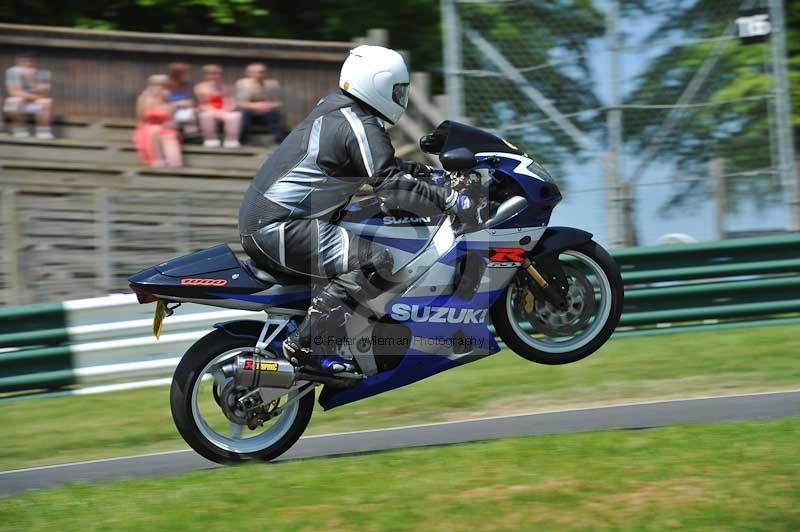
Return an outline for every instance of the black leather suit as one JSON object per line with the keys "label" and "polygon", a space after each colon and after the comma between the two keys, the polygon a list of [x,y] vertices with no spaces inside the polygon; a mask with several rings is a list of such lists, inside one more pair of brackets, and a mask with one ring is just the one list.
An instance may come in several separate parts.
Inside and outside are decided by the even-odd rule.
{"label": "black leather suit", "polygon": [[296,127],[260,169],[250,185],[240,209],[239,226],[243,248],[262,269],[296,273],[330,280],[324,292],[343,301],[346,295],[356,301],[371,297],[367,275],[371,270],[385,276],[392,268],[391,256],[386,250],[352,234],[337,223],[342,209],[363,184],[370,184],[388,211],[404,211],[420,216],[435,214],[451,208],[456,200],[456,193],[416,179],[403,170],[403,162],[397,159],[382,122],[376,113],[345,93],[336,91],[323,98],[305,120]]}

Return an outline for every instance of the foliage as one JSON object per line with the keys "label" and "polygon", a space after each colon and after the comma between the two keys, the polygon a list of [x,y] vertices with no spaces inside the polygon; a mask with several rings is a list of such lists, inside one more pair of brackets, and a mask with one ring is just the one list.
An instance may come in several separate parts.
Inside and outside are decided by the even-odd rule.
{"label": "foliage", "polygon": [[[591,0],[570,0],[563,2],[461,3],[458,11],[465,30],[474,30],[491,43],[545,98],[558,103],[559,112],[567,114],[600,106],[589,69],[588,53],[591,40],[603,35],[605,27],[604,17]],[[530,150],[551,164],[572,160],[579,151],[572,139],[524,96],[515,83],[498,73],[499,68],[466,39],[463,51],[463,68],[473,74],[465,77],[466,114],[482,126],[498,130],[512,142]],[[580,114],[570,118],[578,128],[589,133],[602,124],[602,115],[596,114]],[[523,126],[506,129],[510,124]]]}
{"label": "foliage", "polygon": [[273,0],[121,0],[99,1],[8,0],[0,4],[0,20],[5,22],[137,31],[323,40],[348,40],[364,34],[371,28],[385,28],[390,31],[391,46],[410,51],[416,67],[424,71],[440,64],[439,2],[420,0],[366,3],[353,0],[295,0],[288,2]]}
{"label": "foliage", "polygon": [[[726,40],[718,40],[737,15],[736,9],[729,4],[724,6],[717,0],[699,0],[676,12],[675,3],[669,2],[656,4],[650,8],[652,14],[663,16],[665,21],[652,32],[649,42],[672,40],[676,43],[654,58],[636,81],[636,89],[625,99],[634,104],[673,104],[708,58],[721,50],[718,60],[691,103],[704,105],[679,111],[677,126],[665,139],[656,157],[664,162],[673,163],[683,182],[662,210],[669,212],[676,208],[690,208],[706,198],[712,185],[708,175],[708,162],[716,157],[724,160],[726,174],[749,173],[728,178],[728,208],[734,212],[748,202],[762,208],[781,199],[780,177],[774,173],[774,140],[771,136],[770,114],[773,107],[770,42],[743,46],[731,33]],[[631,109],[624,112],[624,135],[631,153],[642,153],[657,134],[669,110]],[[800,17],[800,3],[788,2],[787,39],[790,56],[790,74],[793,91],[795,126],[800,125]]]}

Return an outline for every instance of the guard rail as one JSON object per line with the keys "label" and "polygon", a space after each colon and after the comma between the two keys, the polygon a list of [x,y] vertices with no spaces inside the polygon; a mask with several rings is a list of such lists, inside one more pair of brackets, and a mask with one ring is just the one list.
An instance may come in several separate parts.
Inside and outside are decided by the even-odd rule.
{"label": "guard rail", "polygon": [[[91,383],[169,376],[185,350],[220,321],[263,316],[252,312],[187,305],[165,322],[165,333],[158,342],[151,335],[152,305],[139,305],[133,295],[112,295],[107,297],[0,309],[0,392],[40,389],[55,389]],[[620,266],[626,287],[625,304],[619,331],[646,334],[657,331],[706,327],[710,325],[800,321],[800,234],[750,238],[695,244],[684,244],[621,249],[612,253]]]}

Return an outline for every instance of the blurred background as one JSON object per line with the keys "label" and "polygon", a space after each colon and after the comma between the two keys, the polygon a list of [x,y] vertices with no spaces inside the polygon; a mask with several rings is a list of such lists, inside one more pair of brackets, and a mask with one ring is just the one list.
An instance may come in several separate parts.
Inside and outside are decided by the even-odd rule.
{"label": "blurred background", "polygon": [[[586,229],[609,250],[621,266],[627,297],[620,328],[600,353],[572,366],[537,367],[508,352],[334,412],[316,413],[308,432],[317,434],[605,404],[727,394],[782,393],[800,388],[797,330],[800,311],[800,2],[792,0],[400,0],[373,3],[351,0],[114,0],[106,2],[7,0],[0,4],[0,70],[6,73],[0,94],[0,419],[6,443],[0,450],[0,470],[186,448],[172,423],[169,407],[169,378],[182,353],[217,321],[253,317],[249,312],[185,305],[167,321],[160,342],[151,337],[152,305],[139,305],[128,289],[127,276],[164,260],[225,242],[238,252],[238,205],[256,169],[321,97],[337,87],[339,70],[351,47],[368,42],[401,50],[413,71],[409,110],[390,134],[399,156],[439,164],[418,150],[417,139],[450,118],[493,131],[542,161],[565,195],[551,223]],[[319,513],[304,511],[302,498],[273,499],[270,516],[281,529],[356,528],[479,529],[503,515],[499,528],[679,527],[797,529],[800,504],[797,446],[800,418],[775,421],[507,440],[482,448],[477,444],[288,464],[285,469],[237,469],[143,483],[58,491],[0,501],[0,522],[20,529],[113,527],[158,529],[230,524],[231,500],[218,497],[259,481],[281,493],[312,489],[310,497],[330,503]],[[239,525],[261,526],[260,513],[236,509]],[[169,467],[161,463],[140,469],[153,473]],[[736,402],[741,417],[755,411]],[[66,472],[56,483],[77,479]],[[780,408],[762,417],[781,417]]]}
{"label": "blurred background", "polygon": [[[152,0],[98,4],[68,3],[55,10],[49,2],[5,2],[0,8],[2,46],[0,61],[7,69],[27,53],[47,80],[45,121],[53,127],[34,137],[35,112],[24,113],[32,129],[17,131],[12,104],[5,102],[5,136],[0,137],[3,172],[3,267],[0,273],[0,304],[21,304],[106,294],[125,289],[128,274],[169,257],[223,241],[236,245],[235,212],[248,179],[288,128],[300,121],[321,95],[335,87],[340,61],[355,43],[370,42],[404,50],[414,74],[410,113],[392,133],[400,156],[421,158],[415,141],[445,118],[459,119],[496,132],[543,161],[564,191],[565,200],[556,210],[553,223],[586,228],[609,247],[700,241],[797,231],[800,223],[795,128],[800,116],[790,100],[800,101],[800,11],[796,2],[705,0],[685,2],[635,1],[441,1],[402,1],[365,8],[361,2],[163,2]],[[137,143],[164,134],[165,152],[157,161],[130,141],[136,131]],[[216,96],[201,87],[215,64],[223,78]],[[166,129],[136,127],[158,122],[161,99],[171,105]],[[183,153],[170,154],[169,133],[176,129],[183,138]],[[260,85],[248,86],[247,66],[262,66]]]}

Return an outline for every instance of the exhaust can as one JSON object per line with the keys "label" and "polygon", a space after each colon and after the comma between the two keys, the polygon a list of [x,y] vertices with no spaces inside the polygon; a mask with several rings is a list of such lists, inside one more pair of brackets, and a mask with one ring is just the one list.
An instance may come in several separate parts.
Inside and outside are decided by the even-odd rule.
{"label": "exhaust can", "polygon": [[223,373],[227,376],[233,376],[236,383],[248,387],[264,387],[291,388],[295,381],[296,373],[295,368],[288,360],[266,358],[259,355],[247,354],[237,355],[234,362],[222,368]]}

